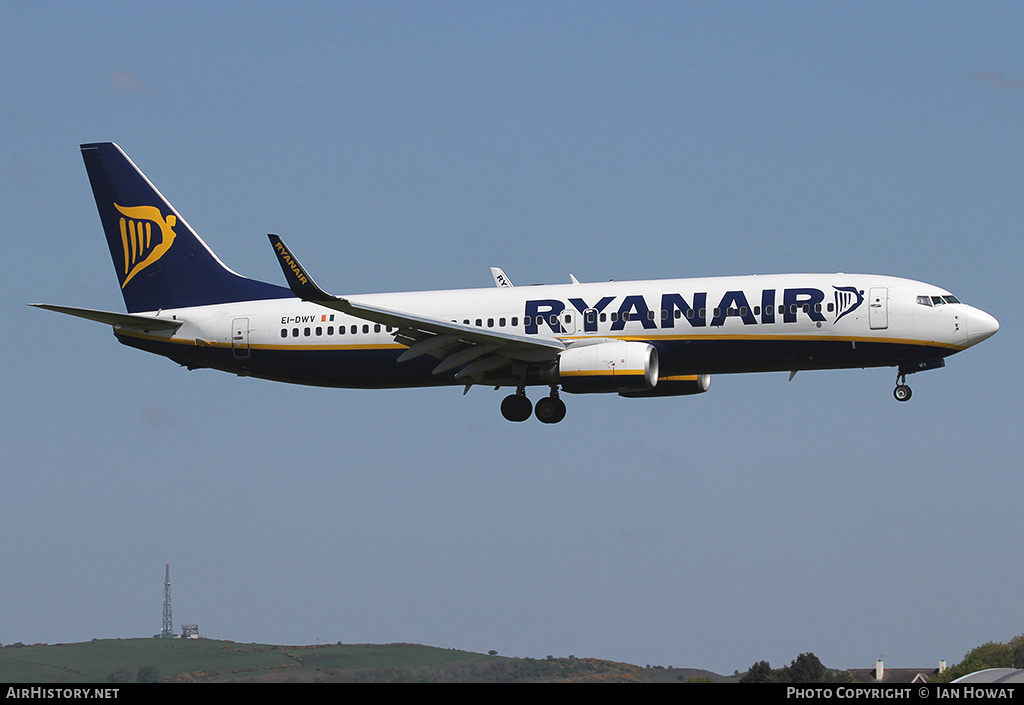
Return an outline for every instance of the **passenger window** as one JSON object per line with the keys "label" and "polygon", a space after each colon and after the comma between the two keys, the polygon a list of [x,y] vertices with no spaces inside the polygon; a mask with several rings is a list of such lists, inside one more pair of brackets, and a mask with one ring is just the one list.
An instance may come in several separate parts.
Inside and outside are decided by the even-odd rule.
{"label": "passenger window", "polygon": [[292,336],[294,337],[298,337],[299,335],[299,329],[297,328],[293,328],[292,331]]}
{"label": "passenger window", "polygon": [[281,336],[282,338],[286,338],[288,334],[287,329],[281,329]]}

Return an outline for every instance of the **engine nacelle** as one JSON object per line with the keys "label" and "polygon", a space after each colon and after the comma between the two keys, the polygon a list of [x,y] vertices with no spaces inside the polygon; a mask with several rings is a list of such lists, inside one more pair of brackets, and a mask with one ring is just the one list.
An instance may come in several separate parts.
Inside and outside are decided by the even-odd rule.
{"label": "engine nacelle", "polygon": [[651,390],[658,385],[659,367],[657,351],[652,345],[640,342],[611,341],[597,344],[572,347],[560,353],[557,362],[558,381],[566,392],[576,393],[623,392]]}
{"label": "engine nacelle", "polygon": [[663,377],[659,379],[656,387],[648,390],[632,392],[619,392],[622,397],[639,398],[658,397],[688,395],[703,393],[709,389],[711,378],[710,373],[700,375],[686,375]]}

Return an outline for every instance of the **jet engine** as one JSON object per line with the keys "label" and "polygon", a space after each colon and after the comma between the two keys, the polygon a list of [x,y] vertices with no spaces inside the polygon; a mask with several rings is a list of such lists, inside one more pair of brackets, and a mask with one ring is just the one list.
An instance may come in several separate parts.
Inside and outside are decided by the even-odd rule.
{"label": "jet engine", "polygon": [[571,347],[559,354],[557,362],[557,378],[563,389],[570,393],[628,392],[640,392],[653,389],[658,385],[659,367],[657,351],[652,345],[640,342],[610,341],[601,343]]}

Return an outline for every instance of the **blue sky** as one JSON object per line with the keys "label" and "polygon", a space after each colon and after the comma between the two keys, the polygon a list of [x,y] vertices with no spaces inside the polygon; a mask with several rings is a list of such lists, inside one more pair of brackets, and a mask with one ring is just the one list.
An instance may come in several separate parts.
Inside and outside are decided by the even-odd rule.
{"label": "blue sky", "polygon": [[[1021,314],[1011,294],[1019,280],[1024,219],[1024,9],[1017,3],[244,3],[6,3],[0,7],[0,214],[8,268],[0,282],[7,334],[3,358],[0,642],[64,642],[154,634],[160,627],[164,563],[171,563],[175,624],[197,623],[207,637],[279,643],[404,641],[517,656],[586,656],[732,672],[765,658],[778,667],[809,650],[834,667],[957,662],[972,646],[1019,635],[1021,498]],[[913,379],[909,405],[892,400],[893,369],[719,377],[701,397],[645,400],[570,395],[568,418],[557,426],[506,423],[497,411],[502,394],[479,388],[371,392],[301,388],[195,370],[118,345],[106,327],[25,307],[35,301],[123,310],[77,145],[116,140],[233,270],[282,284],[265,233],[281,233],[325,288],[340,293],[491,286],[489,266],[501,266],[516,283],[672,277],[800,271],[868,272],[909,277],[944,287],[1001,320],[998,336]]]}

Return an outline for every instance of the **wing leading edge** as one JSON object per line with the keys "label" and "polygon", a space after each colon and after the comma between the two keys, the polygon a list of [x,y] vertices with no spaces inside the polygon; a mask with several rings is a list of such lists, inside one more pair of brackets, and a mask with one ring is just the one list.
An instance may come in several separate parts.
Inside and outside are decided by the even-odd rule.
{"label": "wing leading edge", "polygon": [[269,237],[291,291],[299,298],[355,317],[396,328],[395,341],[409,347],[397,360],[402,363],[426,354],[441,359],[432,372],[437,375],[464,365],[454,376],[470,384],[482,381],[486,375],[518,363],[534,363],[553,359],[567,346],[557,339],[533,338],[479,328],[463,324],[365,304],[350,299],[329,294],[319,287],[279,236],[270,233]]}

